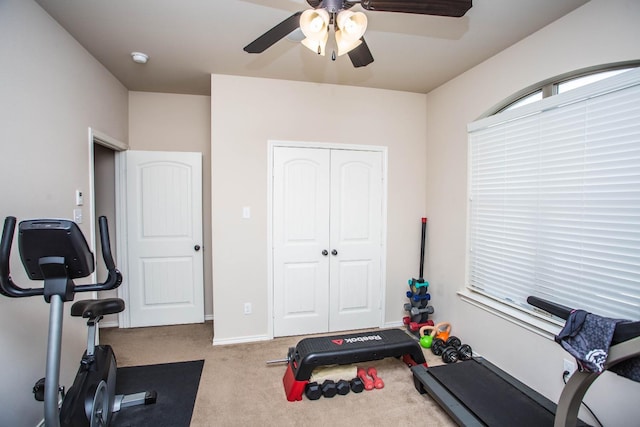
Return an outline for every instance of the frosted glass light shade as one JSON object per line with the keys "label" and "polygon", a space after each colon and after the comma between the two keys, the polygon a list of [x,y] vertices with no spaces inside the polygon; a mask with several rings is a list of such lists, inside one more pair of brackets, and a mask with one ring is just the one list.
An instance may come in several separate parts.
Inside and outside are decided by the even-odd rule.
{"label": "frosted glass light shade", "polygon": [[326,44],[328,39],[328,35],[330,19],[329,13],[324,9],[310,9],[303,12],[300,18],[300,27],[306,38],[301,43],[306,47],[314,52],[324,56]]}

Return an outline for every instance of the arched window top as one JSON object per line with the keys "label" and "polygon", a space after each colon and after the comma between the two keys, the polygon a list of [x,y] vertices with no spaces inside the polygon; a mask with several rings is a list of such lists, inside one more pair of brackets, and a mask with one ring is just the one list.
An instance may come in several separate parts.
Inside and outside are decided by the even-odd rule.
{"label": "arched window top", "polygon": [[536,84],[522,90],[509,97],[497,105],[481,116],[481,118],[491,116],[501,112],[514,109],[556,94],[563,93],[588,84],[619,74],[632,69],[640,67],[640,60],[634,60],[586,68],[563,74]]}

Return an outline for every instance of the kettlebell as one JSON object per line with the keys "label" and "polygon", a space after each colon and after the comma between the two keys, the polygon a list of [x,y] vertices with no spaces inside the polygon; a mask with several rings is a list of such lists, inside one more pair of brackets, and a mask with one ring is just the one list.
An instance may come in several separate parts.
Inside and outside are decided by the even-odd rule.
{"label": "kettlebell", "polygon": [[450,334],[451,328],[451,324],[448,322],[442,322],[435,325],[435,334],[434,338],[438,338],[441,339],[446,342],[448,339]]}
{"label": "kettlebell", "polygon": [[[420,345],[424,348],[430,348],[432,344],[436,331],[436,327],[427,325],[420,328],[419,332],[420,334],[420,341],[419,339]],[[427,331],[431,331],[428,334]]]}

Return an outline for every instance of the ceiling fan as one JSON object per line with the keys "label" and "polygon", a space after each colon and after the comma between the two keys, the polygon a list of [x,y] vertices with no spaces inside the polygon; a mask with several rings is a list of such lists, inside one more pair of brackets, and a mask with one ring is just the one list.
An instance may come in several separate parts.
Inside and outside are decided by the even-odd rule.
{"label": "ceiling fan", "polygon": [[[373,57],[363,37],[367,24],[367,19],[365,14],[361,12],[353,12],[349,10],[358,3],[366,11],[394,12],[454,17],[462,17],[472,6],[472,0],[389,0],[385,1],[369,0],[306,0],[312,9],[297,12],[272,28],[252,42],[243,48],[245,52],[252,53],[261,53],[300,27],[305,37],[302,44],[309,49],[319,54],[324,55],[329,32],[333,25],[335,36],[339,56],[347,53],[354,67],[363,67],[374,61]],[[335,51],[332,51],[332,59],[335,60]]]}

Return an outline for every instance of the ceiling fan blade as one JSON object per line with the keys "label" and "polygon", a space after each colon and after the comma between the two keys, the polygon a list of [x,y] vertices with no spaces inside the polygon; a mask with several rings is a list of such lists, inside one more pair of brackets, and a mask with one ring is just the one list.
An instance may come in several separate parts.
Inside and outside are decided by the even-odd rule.
{"label": "ceiling fan blade", "polygon": [[409,13],[431,15],[454,17],[462,17],[472,6],[472,0],[413,0],[405,1],[401,0],[397,1],[387,0],[388,1],[368,0],[362,0],[361,5],[365,10]]}
{"label": "ceiling fan blade", "polygon": [[347,53],[354,67],[361,67],[366,66],[375,61],[363,37],[363,38],[359,39],[363,42],[359,46]]}
{"label": "ceiling fan blade", "polygon": [[300,24],[300,16],[302,12],[301,10],[275,26],[246,46],[244,47],[244,51],[251,53],[261,53],[286,36],[298,28]]}

